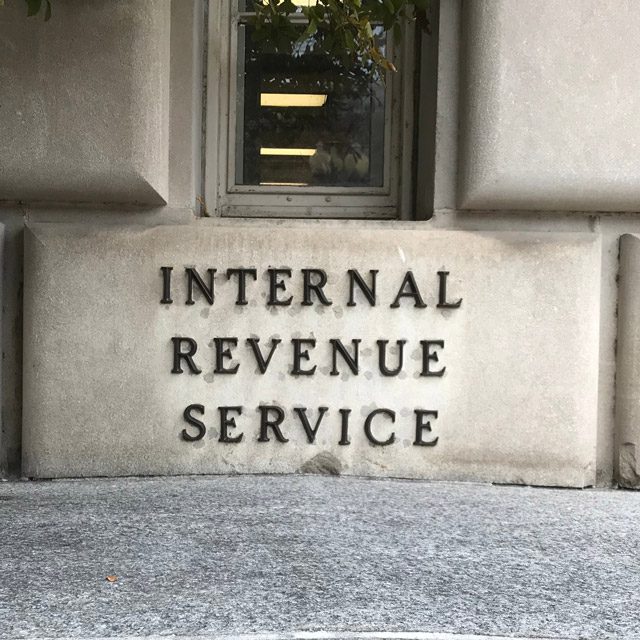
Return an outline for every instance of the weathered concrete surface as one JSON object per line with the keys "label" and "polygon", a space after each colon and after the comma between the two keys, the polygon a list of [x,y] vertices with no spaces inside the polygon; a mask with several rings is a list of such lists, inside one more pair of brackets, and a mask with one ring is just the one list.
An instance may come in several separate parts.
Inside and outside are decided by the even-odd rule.
{"label": "weathered concrete surface", "polygon": [[[24,475],[40,477],[200,473],[296,472],[323,453],[324,467],[344,474],[484,480],[518,483],[585,486],[593,483],[595,470],[600,249],[596,236],[575,234],[492,234],[421,231],[417,225],[263,225],[201,222],[192,225],[123,229],[76,225],[35,225],[27,233],[25,278]],[[206,279],[207,268],[217,268],[215,304],[210,305],[200,293],[194,305],[186,305],[185,266],[196,266]],[[334,304],[302,306],[301,267],[327,269],[326,293]],[[378,339],[407,340],[403,371],[397,377],[382,377],[378,368]],[[356,307],[347,306],[349,267],[369,276],[369,269],[378,269],[377,306],[372,307],[358,294]],[[339,375],[331,375],[330,338],[340,338],[351,349],[351,339],[361,339],[360,372],[356,376],[338,358]],[[268,266],[288,266],[293,270],[281,297],[293,296],[292,306],[266,307]],[[172,338],[194,338],[199,346],[194,361],[202,372],[173,374]],[[285,444],[269,429],[269,442],[260,442],[259,405],[280,405],[287,413],[281,429]],[[292,376],[292,339],[317,339],[304,368],[318,367],[314,376]],[[414,308],[411,298],[390,309],[404,275],[411,268],[428,308]],[[422,377],[421,339],[445,341],[432,370],[447,367],[442,377]],[[225,367],[240,366],[236,375],[215,374],[215,337],[239,338]],[[236,305],[237,284],[224,276],[227,268],[256,267],[257,281],[247,280],[247,305]],[[264,358],[274,339],[282,339],[265,374],[260,375],[246,339],[258,337]],[[219,406],[242,406],[227,436],[244,438],[238,443],[218,442],[222,434]],[[365,417],[381,407],[396,412],[393,426],[388,415],[377,415],[371,428],[378,441],[396,435],[390,446],[374,446],[364,434]],[[207,426],[206,438],[186,443],[181,432],[199,433],[182,418],[186,406],[202,404],[192,415]],[[439,411],[421,438],[437,446],[415,446],[416,409]],[[464,299],[459,309],[438,308],[438,270],[449,271],[447,300]],[[311,444],[294,409],[307,406],[311,428],[316,424],[322,405],[328,410]],[[173,266],[173,304],[162,304],[161,266]],[[343,408],[351,408],[348,446],[340,445]],[[389,354],[388,366],[395,367],[397,351]]]}
{"label": "weathered concrete surface", "polygon": [[636,235],[626,234],[620,238],[620,264],[618,288],[618,336],[616,354],[616,472],[617,480],[623,487],[640,488],[640,311],[638,300],[640,293],[640,237]]}
{"label": "weathered concrete surface", "polygon": [[[38,477],[204,473],[290,473],[319,463],[343,474],[438,478],[581,486],[594,483],[596,426],[600,249],[596,236],[573,234],[491,234],[421,231],[414,225],[273,225],[200,222],[192,225],[120,229],[87,225],[34,225],[27,233],[25,279],[24,425],[23,474]],[[326,268],[331,305],[302,306],[301,267]],[[380,375],[376,340],[407,340],[403,371],[395,378]],[[369,277],[369,269],[379,269],[375,308],[358,295],[357,306],[347,306],[349,267]],[[192,265],[206,278],[207,268],[217,268],[213,306],[201,294],[188,306],[184,267]],[[294,296],[292,306],[265,306],[269,285],[266,270],[271,265],[291,267],[293,273],[280,297]],[[362,339],[357,376],[338,358],[338,375],[332,375],[330,338],[340,338],[351,351],[351,339]],[[280,429],[286,444],[268,429],[269,442],[260,442],[259,406],[278,405],[287,413]],[[182,359],[182,374],[173,373],[173,337],[197,340],[194,362],[202,373],[192,374]],[[390,309],[405,273],[411,268],[428,307],[416,309],[411,298]],[[313,376],[292,375],[292,339],[317,339],[302,368],[318,367]],[[215,338],[234,336],[238,341],[224,367],[240,366],[236,375],[215,373]],[[228,268],[256,267],[257,281],[247,280],[247,305],[236,305],[237,283],[224,275]],[[444,340],[444,349],[433,347],[440,360],[428,363],[432,371],[447,367],[442,377],[423,377],[422,340]],[[246,338],[259,338],[264,358],[274,339],[281,339],[266,373],[261,376]],[[207,425],[206,438],[187,443],[181,434],[199,435],[182,417],[186,406],[203,405],[191,415]],[[438,270],[449,271],[447,301],[464,299],[459,309],[438,308]],[[389,446],[376,446],[365,436],[365,417],[383,407],[395,412],[395,424],[389,415],[376,415],[371,430],[379,442],[396,437]],[[328,410],[311,444],[294,409],[306,406],[311,429],[324,406]],[[416,409],[438,411],[420,437],[436,446],[416,446]],[[226,434],[242,442],[222,442],[220,406],[243,407],[228,414],[237,422]],[[173,266],[172,304],[162,304],[161,266]],[[349,445],[341,445],[341,409],[350,408]],[[397,350],[389,354],[388,367],[395,367]]]}
{"label": "weathered concrete surface", "polygon": [[637,150],[640,140],[637,124],[640,107],[640,82],[635,62],[640,56],[640,43],[636,35],[640,26],[640,6],[636,2],[613,0],[492,0],[491,2],[464,2],[463,106],[460,112],[461,140],[459,188],[459,206],[469,209],[508,209],[610,211],[637,211],[640,197],[640,177],[637,170]]}
{"label": "weathered concrete surface", "polygon": [[170,2],[153,0],[113,3],[100,0],[68,0],[55,5],[53,19],[45,24],[41,18],[26,19],[24,2],[8,2],[0,14],[0,159],[0,200],[161,204],[168,199],[168,179]]}
{"label": "weathered concrete surface", "polygon": [[[556,490],[345,478],[238,476],[234,477],[5,483],[0,485],[0,517],[3,543],[0,547],[0,639],[171,636],[237,638],[238,634],[257,633],[260,640],[305,637],[309,640],[382,638],[443,640],[443,633],[585,640],[626,640],[640,637],[640,545],[637,534],[640,511],[640,495],[634,492]],[[117,575],[117,583],[106,582],[106,575]]]}

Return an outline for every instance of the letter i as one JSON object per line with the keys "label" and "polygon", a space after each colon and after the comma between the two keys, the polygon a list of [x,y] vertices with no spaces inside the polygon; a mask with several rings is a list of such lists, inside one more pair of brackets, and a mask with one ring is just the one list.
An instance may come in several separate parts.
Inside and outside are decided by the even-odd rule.
{"label": "letter i", "polygon": [[349,445],[350,441],[348,436],[349,422],[349,416],[351,412],[351,409],[340,409],[339,411],[341,415],[341,438],[338,444],[341,445]]}
{"label": "letter i", "polygon": [[163,293],[161,301],[160,300],[161,304],[172,304],[173,300],[171,298],[171,274],[173,267],[169,267],[163,266],[161,269],[163,281]]}

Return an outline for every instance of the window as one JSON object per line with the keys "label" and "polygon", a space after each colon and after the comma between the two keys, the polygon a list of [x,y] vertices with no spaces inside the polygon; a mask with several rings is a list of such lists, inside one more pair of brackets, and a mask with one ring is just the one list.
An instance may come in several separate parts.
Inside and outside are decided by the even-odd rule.
{"label": "window", "polygon": [[401,72],[388,74],[384,82],[374,81],[360,69],[350,69],[303,44],[294,55],[264,53],[254,42],[249,21],[252,0],[219,0],[210,6],[205,192],[210,214],[241,217],[368,218],[388,219],[410,217],[412,196],[413,152],[413,33],[406,33],[399,43],[380,29],[376,36]]}

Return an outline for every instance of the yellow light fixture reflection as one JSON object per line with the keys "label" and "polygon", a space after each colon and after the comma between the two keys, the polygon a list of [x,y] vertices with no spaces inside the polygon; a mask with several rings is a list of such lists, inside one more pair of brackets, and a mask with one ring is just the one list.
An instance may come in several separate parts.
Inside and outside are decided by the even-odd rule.
{"label": "yellow light fixture reflection", "polygon": [[260,182],[261,187],[262,186],[308,186],[308,183],[304,182]]}
{"label": "yellow light fixture reflection", "polygon": [[278,93],[261,93],[260,98],[260,103],[262,107],[322,107],[326,102],[327,98],[327,94]]}
{"label": "yellow light fixture reflection", "polygon": [[[308,7],[317,5],[317,0],[292,0],[292,2],[295,6],[302,7]],[[269,0],[262,0],[262,4],[268,4]],[[285,0],[279,0],[278,4],[280,4]]]}
{"label": "yellow light fixture reflection", "polygon": [[260,155],[267,156],[312,156],[316,150],[312,148],[277,148],[261,147],[260,151]]}

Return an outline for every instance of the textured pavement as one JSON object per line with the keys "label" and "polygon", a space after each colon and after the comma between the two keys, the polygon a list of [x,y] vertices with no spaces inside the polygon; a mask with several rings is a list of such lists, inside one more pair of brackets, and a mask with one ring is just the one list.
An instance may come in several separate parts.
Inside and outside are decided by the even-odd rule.
{"label": "textured pavement", "polygon": [[277,639],[382,638],[438,640],[456,634],[537,638],[640,638],[640,493],[597,490],[565,490],[307,476],[238,476],[0,483],[0,640],[19,638],[90,638],[158,636]]}

